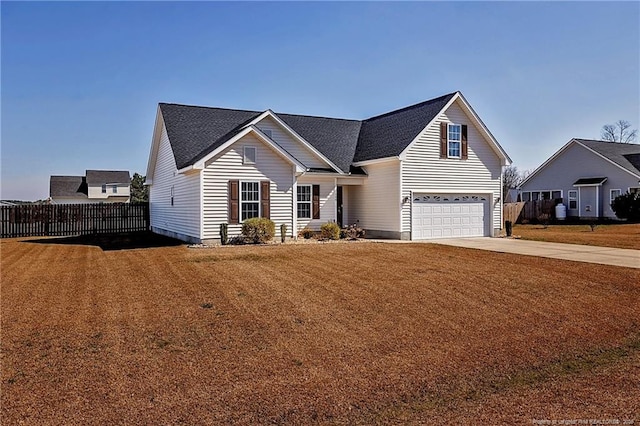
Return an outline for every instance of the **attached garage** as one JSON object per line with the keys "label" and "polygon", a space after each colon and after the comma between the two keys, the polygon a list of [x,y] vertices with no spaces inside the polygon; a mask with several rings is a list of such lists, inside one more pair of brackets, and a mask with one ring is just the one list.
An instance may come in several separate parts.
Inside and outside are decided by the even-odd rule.
{"label": "attached garage", "polygon": [[490,196],[481,194],[414,194],[412,198],[412,240],[464,237],[490,236],[491,225],[490,202]]}

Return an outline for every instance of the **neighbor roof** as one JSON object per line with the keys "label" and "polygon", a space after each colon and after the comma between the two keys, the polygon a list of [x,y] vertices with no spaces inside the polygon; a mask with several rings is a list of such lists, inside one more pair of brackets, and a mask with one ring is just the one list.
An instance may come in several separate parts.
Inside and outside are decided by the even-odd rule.
{"label": "neighbor roof", "polygon": [[[340,169],[344,172],[360,172],[357,168],[352,168],[352,163],[374,159],[398,156],[435,117],[454,96],[456,92],[447,95],[371,118],[364,121],[302,115],[274,113],[285,123]],[[177,168],[181,169],[193,164],[224,144],[263,112],[160,103],[159,105],[176,162]]]}
{"label": "neighbor roof", "polygon": [[86,181],[88,185],[95,186],[95,185],[112,184],[124,183],[129,184],[131,180],[130,176],[128,171],[120,171],[98,170],[86,170]]}
{"label": "neighbor roof", "polygon": [[574,139],[579,143],[580,143],[617,164],[628,171],[636,175],[640,175],[640,144],[635,144],[611,142],[595,140],[581,139]]}
{"label": "neighbor roof", "polygon": [[81,198],[87,198],[88,194],[88,187],[84,176],[50,176],[50,197]]}

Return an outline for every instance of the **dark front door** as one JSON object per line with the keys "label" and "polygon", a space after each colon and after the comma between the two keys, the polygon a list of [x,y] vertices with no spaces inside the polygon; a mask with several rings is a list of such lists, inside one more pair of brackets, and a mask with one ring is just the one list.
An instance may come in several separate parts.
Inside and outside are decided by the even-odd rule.
{"label": "dark front door", "polygon": [[342,186],[338,186],[337,189],[337,200],[336,204],[337,208],[336,217],[337,223],[342,229],[343,225],[343,190]]}

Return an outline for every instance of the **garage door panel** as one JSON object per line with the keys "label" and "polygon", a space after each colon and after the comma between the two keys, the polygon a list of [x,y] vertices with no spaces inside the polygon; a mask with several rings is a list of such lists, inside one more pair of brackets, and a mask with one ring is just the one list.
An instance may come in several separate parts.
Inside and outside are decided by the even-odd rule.
{"label": "garage door panel", "polygon": [[486,196],[470,194],[455,195],[429,194],[416,194],[413,199],[412,221],[413,225],[412,230],[413,239],[426,239],[481,236],[488,235],[490,215],[489,210],[489,200]]}

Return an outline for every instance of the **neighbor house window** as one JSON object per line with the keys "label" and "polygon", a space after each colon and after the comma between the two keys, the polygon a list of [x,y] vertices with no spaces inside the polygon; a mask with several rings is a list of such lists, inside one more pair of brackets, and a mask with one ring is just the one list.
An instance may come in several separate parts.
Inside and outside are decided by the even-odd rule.
{"label": "neighbor house window", "polygon": [[112,185],[112,193],[117,193],[117,185]]}
{"label": "neighbor house window", "polygon": [[640,187],[630,187],[629,189],[629,193],[633,194],[636,193],[640,192]]}
{"label": "neighbor house window", "polygon": [[614,202],[615,198],[616,198],[622,194],[620,189],[611,189],[610,192],[610,204]]}
{"label": "neighbor house window", "polygon": [[174,204],[174,186],[171,186],[170,191],[170,203],[172,207]]}
{"label": "neighbor house window", "polygon": [[521,196],[521,200],[524,202],[530,201],[531,199],[531,192],[522,192]]}
{"label": "neighbor house window", "polygon": [[448,124],[448,157],[460,158],[461,154],[461,144],[462,126],[458,124]]}
{"label": "neighbor house window", "polygon": [[561,199],[562,197],[562,191],[558,190],[554,191],[552,191],[552,199]]}
{"label": "neighbor house window", "polygon": [[243,149],[243,164],[255,164],[256,162],[256,149],[255,147],[251,147],[245,146]]}
{"label": "neighbor house window", "polygon": [[102,186],[102,193],[107,193],[107,185],[105,184],[103,185]]}
{"label": "neighbor house window", "polygon": [[569,209],[577,209],[577,191],[575,190],[570,190],[568,191]]}
{"label": "neighbor house window", "polygon": [[297,185],[297,218],[311,218],[312,202],[312,185]]}
{"label": "neighbor house window", "polygon": [[241,182],[240,200],[241,206],[241,220],[243,221],[247,219],[259,217],[260,199],[259,186],[259,182]]}

